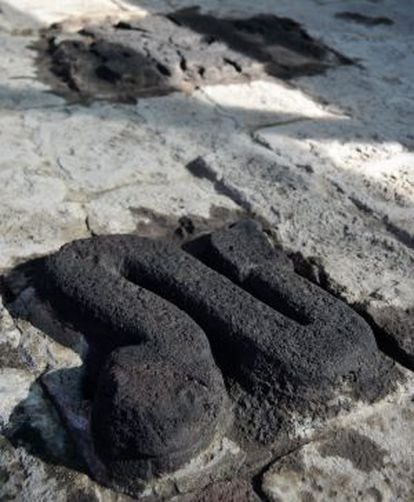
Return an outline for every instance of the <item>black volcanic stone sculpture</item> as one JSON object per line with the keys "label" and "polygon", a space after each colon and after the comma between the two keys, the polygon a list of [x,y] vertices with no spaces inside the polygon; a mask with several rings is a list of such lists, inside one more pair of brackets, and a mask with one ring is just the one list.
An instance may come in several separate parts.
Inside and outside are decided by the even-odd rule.
{"label": "black volcanic stone sculpture", "polygon": [[[207,337],[196,323],[184,312],[165,300],[130,280],[135,262],[142,261],[148,264],[157,256],[162,257],[167,252],[165,246],[157,242],[130,236],[116,236],[77,241],[64,247],[45,262],[47,296],[64,317],[81,326],[95,347],[92,363],[93,373],[99,377],[92,413],[91,425],[96,450],[116,480],[134,474],[144,478],[149,478],[161,472],[177,469],[210,443],[214,435],[226,422],[226,394],[221,374],[214,362]],[[109,358],[102,370],[97,365],[109,354]]]}
{"label": "black volcanic stone sculpture", "polygon": [[[193,351],[186,351],[184,344],[178,344],[182,351],[181,359],[167,356],[168,347],[161,349],[150,343],[123,347],[112,352],[100,378],[92,412],[92,431],[97,451],[111,471],[111,476],[116,479],[137,476],[148,479],[160,473],[177,469],[208,445],[218,428],[225,423],[225,393],[222,379],[203,341],[193,346]],[[202,354],[196,354],[198,348]]]}
{"label": "black volcanic stone sculpture", "polygon": [[[379,375],[379,356],[373,334],[365,321],[346,305],[295,273],[288,258],[273,247],[257,223],[247,220],[222,230],[200,237],[181,248],[176,244],[129,235],[103,236],[72,242],[44,260],[41,280],[36,287],[61,318],[86,335],[92,349],[90,363],[91,385],[94,389],[91,430],[97,453],[118,485],[133,475],[145,479],[179,468],[210,444],[215,436],[225,433],[231,418],[224,379],[230,390],[232,381],[250,395],[269,400],[275,409],[298,410],[310,403],[326,404],[335,390],[344,385],[363,398],[374,398],[384,384]],[[278,431],[273,425],[270,432],[275,441]]]}
{"label": "black volcanic stone sculpture", "polygon": [[[228,229],[216,232],[190,243],[188,250],[209,266],[213,268],[239,286],[236,300],[242,313],[239,324],[232,321],[233,329],[254,341],[256,358],[243,364],[247,378],[271,382],[275,389],[283,383],[294,389],[294,395],[302,394],[310,399],[315,390],[320,395],[322,388],[328,390],[341,380],[351,377],[354,388],[365,394],[377,392],[375,381],[379,354],[374,336],[368,324],[347,305],[294,272],[292,264],[283,253],[273,248],[258,224],[252,221],[245,221]],[[259,366],[265,373],[258,375]],[[253,297],[257,300],[253,306],[251,301]],[[226,310],[230,317],[231,307]],[[252,305],[252,311],[247,310]]]}

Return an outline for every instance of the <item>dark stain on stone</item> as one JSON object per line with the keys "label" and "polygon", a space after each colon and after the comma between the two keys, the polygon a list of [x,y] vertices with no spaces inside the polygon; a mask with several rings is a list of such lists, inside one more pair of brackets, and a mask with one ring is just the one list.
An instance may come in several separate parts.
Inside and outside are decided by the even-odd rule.
{"label": "dark stain on stone", "polygon": [[7,343],[0,343],[0,367],[4,367],[20,369],[25,369],[27,366],[23,356],[18,349],[18,347],[13,347]]}
{"label": "dark stain on stone", "polygon": [[344,12],[336,13],[334,17],[359,24],[370,27],[381,25],[389,26],[394,24],[393,20],[387,17],[383,16],[369,16],[364,14],[353,12]]}
{"label": "dark stain on stone", "polygon": [[242,219],[255,216],[242,210],[236,210],[218,206],[212,206],[207,217],[203,217],[191,214],[182,216],[168,216],[148,209],[143,207],[130,207],[129,209],[132,215],[137,221],[136,233],[140,236],[154,238],[160,238],[179,243],[183,243],[198,236],[232,224]]}
{"label": "dark stain on stone", "polygon": [[366,436],[360,434],[352,429],[342,430],[338,432],[319,447],[319,453],[324,457],[330,457],[337,456],[351,461],[354,467],[363,472],[369,473],[375,470],[380,470],[384,465],[384,458],[387,454],[387,452]]}
{"label": "dark stain on stone", "polygon": [[[247,19],[218,18],[208,14],[201,14],[198,7],[190,7],[167,16],[180,25],[191,28],[194,32],[202,34],[209,45],[220,42],[224,43],[230,49],[253,60],[264,63],[266,74],[282,78],[290,78],[296,75],[318,73],[322,70],[324,65],[352,63],[349,59],[328,48],[321,42],[314,39],[294,20],[273,15],[260,14]],[[235,66],[236,71],[241,73],[243,68],[236,60],[229,58],[224,58],[225,62]]]}
{"label": "dark stain on stone", "polygon": [[367,490],[367,495],[370,495],[375,502],[383,502],[383,496],[379,490],[375,487],[372,487]]}
{"label": "dark stain on stone", "polygon": [[409,248],[414,249],[414,235],[397,224],[390,221],[388,217],[383,217],[383,221],[388,231],[389,231],[402,243]]}
{"label": "dark stain on stone", "polygon": [[224,481],[211,484],[204,490],[200,493],[183,498],[181,502],[259,502],[260,500],[253,490],[251,486],[247,481],[240,479],[235,479],[231,481]]}
{"label": "dark stain on stone", "polygon": [[[260,224],[252,220],[244,220],[209,233],[203,233],[203,221],[182,216],[172,233],[168,221],[159,217],[157,223],[160,236],[156,238],[128,235],[97,236],[68,243],[55,253],[15,269],[5,279],[12,311],[14,298],[30,286],[36,295],[35,307],[27,306],[26,318],[55,339],[62,339],[62,333],[81,333],[89,344],[89,353],[85,362],[88,376],[86,397],[92,404],[90,427],[95,448],[116,486],[127,486],[131,479],[147,479],[178,469],[210,444],[215,437],[228,433],[243,441],[273,450],[288,435],[292,413],[321,418],[337,412],[329,402],[338,392],[371,401],[387,392],[391,363],[383,361],[369,326],[348,306],[297,274],[287,256],[273,246]],[[235,423],[231,424],[230,402],[234,409]]]}
{"label": "dark stain on stone", "polygon": [[[10,473],[6,468],[0,467],[0,482],[3,486],[4,485],[9,481],[10,477]],[[1,14],[1,9],[0,12]]]}
{"label": "dark stain on stone", "polygon": [[271,467],[278,473],[285,473],[292,472],[296,474],[303,474],[306,468],[301,450],[297,448],[297,450],[290,452],[284,456],[276,463]]}
{"label": "dark stain on stone", "polygon": [[296,22],[290,19],[263,14],[248,18],[220,18],[200,13],[198,7],[178,11],[167,15],[152,15],[145,18],[111,25],[89,26],[75,33],[64,33],[56,26],[44,31],[42,38],[36,46],[39,52],[38,63],[39,75],[59,93],[73,99],[102,99],[129,102],[141,97],[161,95],[179,90],[187,92],[204,85],[243,82],[266,77],[274,77],[286,79],[302,75],[317,74],[337,65],[350,64],[350,60],[313,38]]}
{"label": "dark stain on stone", "polygon": [[302,491],[300,492],[301,502],[316,502],[316,500],[314,496],[311,492],[306,491]]}

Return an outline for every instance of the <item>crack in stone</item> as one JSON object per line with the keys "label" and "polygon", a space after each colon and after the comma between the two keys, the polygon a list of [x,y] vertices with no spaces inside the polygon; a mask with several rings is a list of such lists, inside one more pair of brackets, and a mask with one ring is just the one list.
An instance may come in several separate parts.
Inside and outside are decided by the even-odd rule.
{"label": "crack in stone", "polygon": [[350,12],[346,11],[344,12],[340,12],[334,15],[336,18],[354,22],[358,24],[364,25],[368,27],[372,27],[376,26],[381,25],[389,26],[394,24],[394,21],[388,17],[384,16],[371,16],[355,12]]}
{"label": "crack in stone", "polygon": [[199,157],[187,165],[187,169],[195,176],[198,178],[205,179],[212,183],[216,192],[229,198],[236,204],[249,214],[254,215],[253,207],[249,200],[235,186],[231,186],[222,179],[220,179],[215,171],[210,169],[209,165],[205,162],[203,158]]}

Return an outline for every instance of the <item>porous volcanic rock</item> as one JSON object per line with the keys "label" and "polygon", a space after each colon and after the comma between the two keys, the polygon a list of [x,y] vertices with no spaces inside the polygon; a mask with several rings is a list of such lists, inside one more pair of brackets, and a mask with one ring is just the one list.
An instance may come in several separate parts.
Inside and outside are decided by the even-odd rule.
{"label": "porous volcanic rock", "polygon": [[[177,469],[210,443],[215,433],[222,429],[225,421],[226,394],[222,377],[214,362],[206,336],[190,317],[170,303],[127,278],[133,262],[142,259],[148,262],[153,256],[162,255],[164,246],[154,241],[126,236],[119,236],[77,241],[64,247],[44,262],[44,272],[48,280],[42,294],[49,298],[60,314],[87,335],[94,348],[91,352],[90,363],[93,383],[99,377],[92,415],[92,430],[96,449],[114,477],[127,479],[130,474],[129,463],[134,463],[134,472],[142,478],[151,477],[158,473]],[[111,357],[102,371],[101,367],[110,353]]]}
{"label": "porous volcanic rock", "polygon": [[[54,28],[45,35],[47,53],[50,57],[51,70],[60,82],[60,89],[70,90],[84,98],[102,98],[126,101],[142,96],[162,95],[177,90],[188,91],[203,85],[239,82],[270,76],[288,78],[299,75],[319,73],[330,67],[351,62],[312,37],[296,22],[290,19],[262,14],[247,18],[219,18],[209,14],[202,14],[197,7],[180,10],[166,15],[149,16],[145,18],[98,26],[87,26],[75,34],[61,33]],[[45,77],[47,72],[41,71]]]}
{"label": "porous volcanic rock", "polygon": [[138,476],[144,479],[150,479],[160,473],[175,470],[187,462],[210,442],[216,430],[218,420],[223,414],[224,391],[220,377],[214,374],[215,368],[193,358],[189,365],[186,361],[172,363],[149,344],[123,347],[112,352],[101,374],[92,412],[92,430],[97,450],[107,466],[113,479],[121,483],[130,477]]}
{"label": "porous volcanic rock", "polygon": [[[61,322],[46,323],[52,331],[60,329],[83,333],[89,345],[89,353],[86,361],[88,398],[92,401],[90,429],[95,450],[114,486],[133,494],[132,479],[149,480],[182,468],[228,432],[238,439],[250,452],[251,447],[276,451],[293,429],[295,419],[317,415],[320,423],[341,411],[340,399],[375,401],[390,390],[394,366],[379,353],[370,326],[345,304],[297,274],[286,255],[274,247],[260,225],[252,220],[245,220],[182,244],[164,239],[153,239],[130,235],[98,236],[69,243],[32,266],[33,286],[50,315]],[[231,401],[236,421],[229,431],[233,415],[229,405]]]}

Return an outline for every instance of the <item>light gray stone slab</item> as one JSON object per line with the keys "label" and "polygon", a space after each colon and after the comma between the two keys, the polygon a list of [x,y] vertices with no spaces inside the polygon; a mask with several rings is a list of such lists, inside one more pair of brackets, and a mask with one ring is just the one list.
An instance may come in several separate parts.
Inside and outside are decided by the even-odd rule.
{"label": "light gray stone slab", "polygon": [[347,425],[332,434],[313,442],[283,458],[270,467],[263,477],[262,490],[271,502],[292,502],[308,500],[316,501],[333,500],[339,501],[360,500],[389,502],[398,500],[409,501],[414,497],[414,464],[412,452],[414,405],[411,396],[407,396],[399,402],[385,403],[366,418]]}

